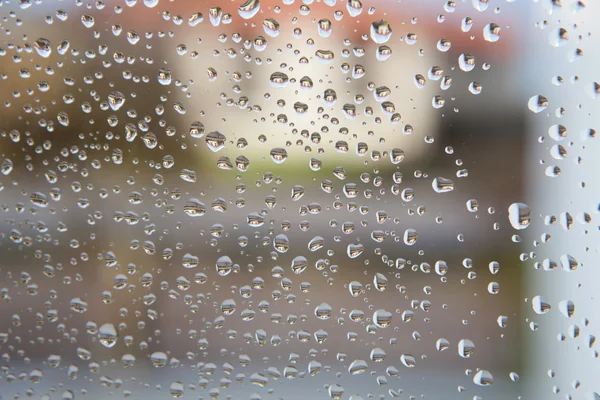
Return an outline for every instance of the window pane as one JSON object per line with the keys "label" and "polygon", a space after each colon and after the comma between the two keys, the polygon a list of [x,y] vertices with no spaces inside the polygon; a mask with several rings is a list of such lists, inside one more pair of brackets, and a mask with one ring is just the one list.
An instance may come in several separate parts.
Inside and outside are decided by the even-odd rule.
{"label": "window pane", "polygon": [[233,399],[600,399],[597,308],[598,199],[597,82],[599,4],[590,1],[276,0],[195,1],[143,0],[85,1],[0,0],[0,211],[0,299],[1,398],[78,399],[132,398]]}

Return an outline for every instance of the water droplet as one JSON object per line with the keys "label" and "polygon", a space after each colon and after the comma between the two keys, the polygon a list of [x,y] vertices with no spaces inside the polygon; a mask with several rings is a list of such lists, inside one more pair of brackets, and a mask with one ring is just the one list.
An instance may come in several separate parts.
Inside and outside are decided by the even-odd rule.
{"label": "water droplet", "polygon": [[160,68],[158,71],[157,76],[158,82],[162,85],[170,85],[172,79],[171,70],[164,68]]}
{"label": "water droplet", "polygon": [[473,381],[476,385],[481,386],[488,386],[494,383],[493,377],[492,374],[485,370],[480,370],[473,376]]}
{"label": "water droplet", "polygon": [[458,354],[463,358],[470,358],[472,354],[473,354],[475,350],[475,346],[473,342],[471,340],[467,339],[461,339],[458,344]]}
{"label": "water droplet", "polygon": [[332,317],[332,308],[329,304],[325,303],[321,303],[320,305],[315,308],[314,313],[317,318],[322,320],[326,320]]}
{"label": "water droplet", "polygon": [[404,233],[404,243],[409,246],[414,246],[412,245],[416,244],[418,238],[418,234],[416,230],[412,229],[406,229]]}
{"label": "water droplet", "polygon": [[289,80],[288,76],[284,73],[280,72],[274,72],[270,77],[269,81],[273,87],[280,88],[287,86]]}
{"label": "water droplet", "polygon": [[400,360],[404,366],[408,368],[412,368],[416,367],[416,362],[415,358],[411,355],[407,354],[402,354],[400,358]]}
{"label": "water droplet", "polygon": [[98,330],[98,338],[101,344],[107,348],[111,348],[115,346],[117,342],[118,336],[117,331],[114,325],[109,323],[104,323]]}
{"label": "water droplet", "polygon": [[320,62],[327,64],[333,61],[334,57],[334,53],[332,51],[328,50],[316,50],[315,55]]}
{"label": "water droplet", "polygon": [[437,49],[442,52],[447,52],[451,47],[451,41],[450,41],[446,39],[440,39],[437,44]]}
{"label": "water droplet", "polygon": [[155,368],[162,368],[166,366],[167,364],[168,358],[166,353],[162,352],[155,352],[150,355],[150,360]]}
{"label": "water droplet", "polygon": [[371,38],[375,43],[382,44],[388,42],[392,35],[392,30],[390,25],[387,21],[383,20],[379,20],[372,23],[370,28],[370,32]]}
{"label": "water droplet", "polygon": [[454,190],[454,183],[452,180],[441,177],[438,177],[433,180],[432,185],[433,189],[438,193],[445,193],[450,192]]}
{"label": "water droplet", "polygon": [[357,281],[352,281],[349,285],[348,290],[349,288],[350,293],[353,297],[357,297],[361,294],[363,287],[361,283]]}
{"label": "water droplet", "polygon": [[190,16],[188,20],[188,24],[192,27],[194,27],[200,23],[203,22],[204,18],[202,13],[198,12],[195,12]]}
{"label": "water droplet", "polygon": [[559,310],[563,316],[567,318],[571,318],[574,316],[575,310],[575,305],[572,301],[568,300],[564,300],[558,303]]}
{"label": "water droplet", "polygon": [[278,22],[274,19],[272,18],[268,18],[263,21],[263,28],[266,34],[272,37],[277,37],[280,33],[280,26]]}
{"label": "water droplet", "polygon": [[476,66],[475,62],[475,58],[472,54],[468,53],[464,53],[459,56],[458,60],[459,66],[460,69],[466,72],[468,72],[472,71],[475,67]]}
{"label": "water droplet", "polygon": [[543,297],[538,295],[533,298],[531,303],[533,309],[537,314],[542,315],[547,313],[551,310],[551,306],[550,305]]}
{"label": "water droplet", "polygon": [[332,384],[334,385],[329,386],[328,393],[331,399],[338,400],[343,398],[344,390],[343,386],[336,384]]}
{"label": "water droplet", "polygon": [[461,30],[464,32],[469,32],[471,29],[473,25],[473,21],[472,18],[468,17],[465,17],[461,22]]}
{"label": "water droplet", "polygon": [[297,201],[301,199],[304,195],[305,194],[305,190],[303,186],[297,185],[295,185],[292,189],[291,198],[293,201]]}
{"label": "water droplet", "polygon": [[212,25],[216,26],[220,25],[222,19],[223,13],[221,7],[216,6],[209,8],[209,19]]}
{"label": "water droplet", "polygon": [[319,35],[322,37],[328,37],[331,35],[332,31],[332,24],[330,20],[325,18],[320,20],[319,20],[317,24]]}
{"label": "water droplet", "polygon": [[488,23],[483,29],[483,36],[486,41],[491,42],[497,42],[500,38],[500,33],[501,29],[500,26],[494,23]]}
{"label": "water droplet", "polygon": [[239,15],[244,19],[250,19],[252,18],[259,12],[260,8],[260,4],[259,0],[247,0],[246,2],[239,6],[238,11]]}
{"label": "water droplet", "polygon": [[222,256],[220,257],[219,257],[216,263],[216,269],[219,276],[226,276],[230,274],[233,268],[233,263],[231,259],[227,256]]}
{"label": "water droplet", "polygon": [[225,135],[218,131],[214,131],[209,133],[206,137],[205,141],[209,149],[211,149],[213,152],[217,152],[221,150],[225,147],[225,143],[226,139]]}
{"label": "water droplet", "polygon": [[51,55],[52,49],[51,44],[49,40],[42,38],[38,38],[34,43],[34,47],[38,55],[42,57],[47,58]]}
{"label": "water droplet", "polygon": [[561,27],[562,28],[558,28],[551,33],[549,39],[550,44],[555,47],[559,47],[564,45],[568,43],[569,38],[569,34],[567,30]]}
{"label": "water droplet", "polygon": [[202,216],[205,214],[206,210],[206,206],[200,201],[196,199],[192,198],[187,201],[184,206],[184,210],[185,214],[191,217],[197,217]]}
{"label": "water droplet", "polygon": [[8,175],[13,171],[14,165],[11,159],[5,158],[0,165],[0,171],[4,176]]}
{"label": "water droplet", "polygon": [[300,274],[306,270],[308,266],[308,261],[305,257],[301,256],[296,256],[293,260],[291,264],[291,268],[294,273],[296,274]]}
{"label": "water droplet", "polygon": [[489,0],[472,0],[472,4],[475,9],[480,12],[487,10],[489,4]]}
{"label": "water droplet", "polygon": [[392,313],[383,309],[378,309],[380,310],[375,311],[373,315],[373,321],[377,326],[381,328],[385,328],[391,325],[392,317]]}
{"label": "water droplet", "polygon": [[450,344],[448,340],[444,338],[441,338],[436,341],[436,347],[437,351],[441,352],[447,350],[450,346]]}
{"label": "water droplet", "polygon": [[39,192],[34,192],[30,197],[30,199],[31,203],[38,207],[43,208],[47,208],[49,203],[47,197],[43,194]]}
{"label": "water droplet", "polygon": [[380,273],[376,273],[374,276],[373,283],[377,291],[382,292],[386,290],[388,284],[388,280],[384,275]]}
{"label": "water droplet", "polygon": [[526,204],[522,203],[513,203],[508,209],[508,218],[510,223],[514,229],[521,230],[526,229],[530,225],[531,221],[531,209]]}
{"label": "water droplet", "polygon": [[199,261],[200,262],[198,257],[188,253],[187,253],[183,256],[182,261],[182,266],[187,269],[190,269],[195,268],[199,265]]}
{"label": "water droplet", "polygon": [[325,246],[325,241],[323,237],[319,236],[316,236],[310,240],[308,244],[308,248],[311,252],[315,252],[321,249]]}
{"label": "water droplet", "polygon": [[488,285],[488,292],[491,294],[498,294],[500,290],[500,285],[496,282],[490,282]]}
{"label": "water droplet", "polygon": [[287,236],[283,234],[279,234],[274,238],[273,243],[275,250],[276,250],[281,253],[285,253],[289,250],[290,244],[289,240]]}
{"label": "water droplet", "polygon": [[117,91],[113,91],[109,93],[108,97],[108,101],[110,108],[114,111],[116,111],[120,109],[125,103],[125,97],[121,92]]}
{"label": "water droplet", "polygon": [[94,26],[95,21],[93,17],[89,15],[84,15],[81,17],[81,21],[83,25],[87,28],[90,28]]}
{"label": "water droplet", "polygon": [[347,254],[349,258],[353,259],[359,257],[364,251],[364,245],[360,244],[349,244],[347,247]]}
{"label": "water droplet", "polygon": [[534,113],[538,113],[544,110],[548,107],[549,103],[549,102],[547,98],[541,95],[537,95],[531,97],[528,102],[528,109]]}
{"label": "water droplet", "polygon": [[217,79],[218,75],[217,71],[214,68],[210,67],[206,69],[206,72],[208,80],[211,82],[215,81]]}
{"label": "water droplet", "polygon": [[361,1],[359,0],[348,0],[347,3],[347,7],[346,7],[351,17],[355,17],[361,14],[363,10],[363,6]]}
{"label": "water droplet", "polygon": [[482,85],[478,82],[474,82],[476,81],[469,83],[469,87],[468,90],[473,94],[477,95],[481,93],[482,89]]}
{"label": "water droplet", "polygon": [[356,375],[361,374],[368,371],[368,364],[363,360],[358,360],[358,359],[353,361],[350,365],[348,369],[349,374],[352,375]]}
{"label": "water droplet", "polygon": [[277,164],[281,164],[286,161],[287,157],[288,157],[287,152],[284,148],[273,148],[270,152],[271,159]]}

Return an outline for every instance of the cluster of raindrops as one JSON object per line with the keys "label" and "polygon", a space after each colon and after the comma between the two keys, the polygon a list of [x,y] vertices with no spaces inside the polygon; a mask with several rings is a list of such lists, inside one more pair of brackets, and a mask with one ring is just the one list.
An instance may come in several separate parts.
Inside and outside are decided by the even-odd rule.
{"label": "cluster of raindrops", "polygon": [[[485,98],[484,73],[491,67],[483,53],[458,44],[464,35],[479,46],[500,46],[510,28],[490,17],[488,0],[436,4],[438,27],[462,8],[471,15],[456,20],[456,33],[442,37],[416,17],[398,18],[393,11],[404,5],[379,2],[380,10],[365,0],[260,0],[177,2],[150,0],[48,2],[22,0],[0,3],[0,54],[4,120],[0,126],[0,209],[4,214],[0,241],[6,261],[0,268],[0,299],[6,312],[0,314],[1,387],[20,396],[63,399],[125,397],[146,398],[152,390],[176,398],[279,399],[297,391],[305,398],[357,399],[435,397],[453,390],[480,400],[501,381],[499,393],[514,393],[520,375],[489,355],[513,352],[513,313],[483,317],[486,334],[475,333],[480,300],[491,302],[508,294],[498,258],[464,255],[464,226],[445,223],[446,204],[457,202],[464,219],[486,208],[460,185],[470,174],[455,149],[423,121],[443,121],[455,100],[453,82],[469,76],[462,97]],[[517,199],[502,211],[513,242],[522,243],[518,232],[538,229],[537,212]],[[557,164],[546,168],[546,176],[559,177],[561,163],[574,146],[564,125],[549,126],[550,154]],[[556,260],[536,261],[535,269],[576,271],[582,264],[566,253]],[[427,376],[428,388],[416,383],[433,369],[458,370],[469,378],[456,385]],[[558,222],[567,231],[575,223],[590,224],[589,213],[544,216],[546,226]],[[546,96],[534,95],[522,107],[540,115],[552,104]],[[537,317],[549,313],[553,306],[541,294],[527,300]],[[559,48],[569,41],[567,27],[552,33],[550,44]],[[566,299],[556,306],[564,317],[573,318],[576,304]],[[425,152],[451,166],[441,170],[421,161]],[[447,256],[435,252],[436,241],[452,244]],[[454,293],[467,292],[472,304],[461,306]],[[520,254],[521,261],[536,259],[534,251]],[[580,328],[573,324],[569,335],[579,337]],[[60,382],[47,388],[48,374]],[[600,85],[594,82],[591,95],[598,97]],[[584,139],[596,137],[589,128]],[[538,323],[527,320],[532,331]]]}

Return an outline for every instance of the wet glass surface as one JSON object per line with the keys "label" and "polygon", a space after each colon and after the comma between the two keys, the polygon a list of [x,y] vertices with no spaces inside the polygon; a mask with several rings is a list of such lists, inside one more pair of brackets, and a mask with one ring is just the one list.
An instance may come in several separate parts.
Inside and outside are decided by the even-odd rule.
{"label": "wet glass surface", "polygon": [[598,350],[598,230],[600,149],[595,135],[598,124],[598,4],[592,1],[274,0],[221,1],[113,0],[100,1],[0,0],[0,399],[388,399],[600,399]]}

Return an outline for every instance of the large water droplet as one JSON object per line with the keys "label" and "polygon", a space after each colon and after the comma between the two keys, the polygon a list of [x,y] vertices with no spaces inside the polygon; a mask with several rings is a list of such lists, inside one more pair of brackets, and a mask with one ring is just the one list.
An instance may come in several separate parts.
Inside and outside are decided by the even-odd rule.
{"label": "large water droplet", "polygon": [[491,42],[497,42],[500,38],[500,33],[501,29],[500,26],[494,23],[489,23],[484,27],[483,32],[483,36],[486,41]]}
{"label": "large water droplet", "polygon": [[239,6],[238,11],[239,15],[244,19],[250,19],[252,18],[259,12],[260,8],[260,4],[259,0],[247,0],[246,2]]}
{"label": "large water droplet", "polygon": [[486,370],[480,370],[473,376],[473,381],[476,385],[481,386],[488,386],[494,383],[493,377],[491,373]]}
{"label": "large water droplet", "polygon": [[538,314],[542,315],[547,313],[551,310],[551,306],[543,297],[538,295],[539,296],[535,296],[532,300],[532,307],[534,311]]}
{"label": "large water droplet", "polygon": [[350,365],[348,369],[348,372],[352,375],[356,375],[361,374],[367,371],[368,371],[368,364],[363,360],[358,360],[358,359],[353,361]]}
{"label": "large water droplet", "polygon": [[218,131],[214,131],[212,132],[211,132],[207,135],[205,140],[207,145],[213,152],[217,152],[224,148],[226,139],[225,135]]}
{"label": "large water droplet", "polygon": [[114,91],[109,93],[108,97],[108,101],[110,108],[114,111],[116,111],[120,109],[125,103],[125,97],[121,92],[117,91]]}
{"label": "large water droplet", "polygon": [[458,344],[458,354],[463,358],[470,358],[473,353],[474,353],[475,349],[475,345],[471,340],[467,339],[461,339]]}
{"label": "large water droplet", "polygon": [[348,0],[347,3],[347,9],[349,13],[353,18],[361,14],[363,10],[363,5],[361,1],[359,0]]}
{"label": "large water droplet", "polygon": [[544,96],[540,95],[536,95],[531,97],[528,102],[528,109],[534,113],[538,113],[544,110],[548,107],[549,103],[548,99]]}
{"label": "large water droplet", "polygon": [[162,85],[168,85],[170,84],[172,79],[171,70],[164,68],[160,68],[158,71],[157,76],[158,82]]}
{"label": "large water droplet", "polygon": [[42,38],[38,38],[34,43],[34,47],[38,55],[42,57],[46,58],[50,56],[52,51],[51,44],[49,40]]}
{"label": "large water droplet", "polygon": [[93,27],[95,22],[94,17],[93,17],[89,15],[84,15],[81,17],[81,21],[83,25],[87,28],[89,28]]}
{"label": "large water droplet", "polygon": [[451,180],[446,178],[440,177],[438,177],[433,180],[432,185],[433,189],[438,193],[445,193],[450,192],[454,190],[454,182]]}
{"label": "large water droplet", "polygon": [[392,313],[383,309],[378,309],[380,310],[375,311],[373,315],[373,321],[377,326],[381,328],[385,328],[391,325],[392,317]]}
{"label": "large water droplet", "polygon": [[98,338],[101,344],[107,348],[111,348],[115,346],[117,342],[118,336],[117,330],[116,330],[114,325],[109,323],[104,323],[98,330]]}
{"label": "large water droplet", "polygon": [[306,270],[308,266],[308,261],[305,257],[301,256],[296,256],[293,260],[291,264],[291,268],[294,273],[296,274],[300,274]]}
{"label": "large water droplet", "polygon": [[460,69],[466,72],[472,71],[475,67],[475,58],[472,54],[468,53],[464,53],[459,56],[459,57],[458,61]]}
{"label": "large water droplet", "polygon": [[390,24],[385,20],[379,20],[372,23],[370,29],[370,34],[371,38],[375,43],[382,44],[388,42],[392,35],[392,30]]}
{"label": "large water droplet", "polygon": [[280,26],[278,22],[274,19],[272,18],[268,18],[264,20],[263,24],[263,28],[266,34],[272,37],[277,37],[280,33]]}
{"label": "large water droplet", "polygon": [[521,230],[526,229],[530,225],[531,219],[531,209],[526,204],[522,203],[514,203],[509,206],[508,211],[508,218],[510,223],[514,229]]}
{"label": "large water droplet", "polygon": [[216,264],[216,268],[218,275],[222,276],[226,276],[230,274],[233,268],[233,263],[231,259],[227,256],[222,256],[217,260]]}

